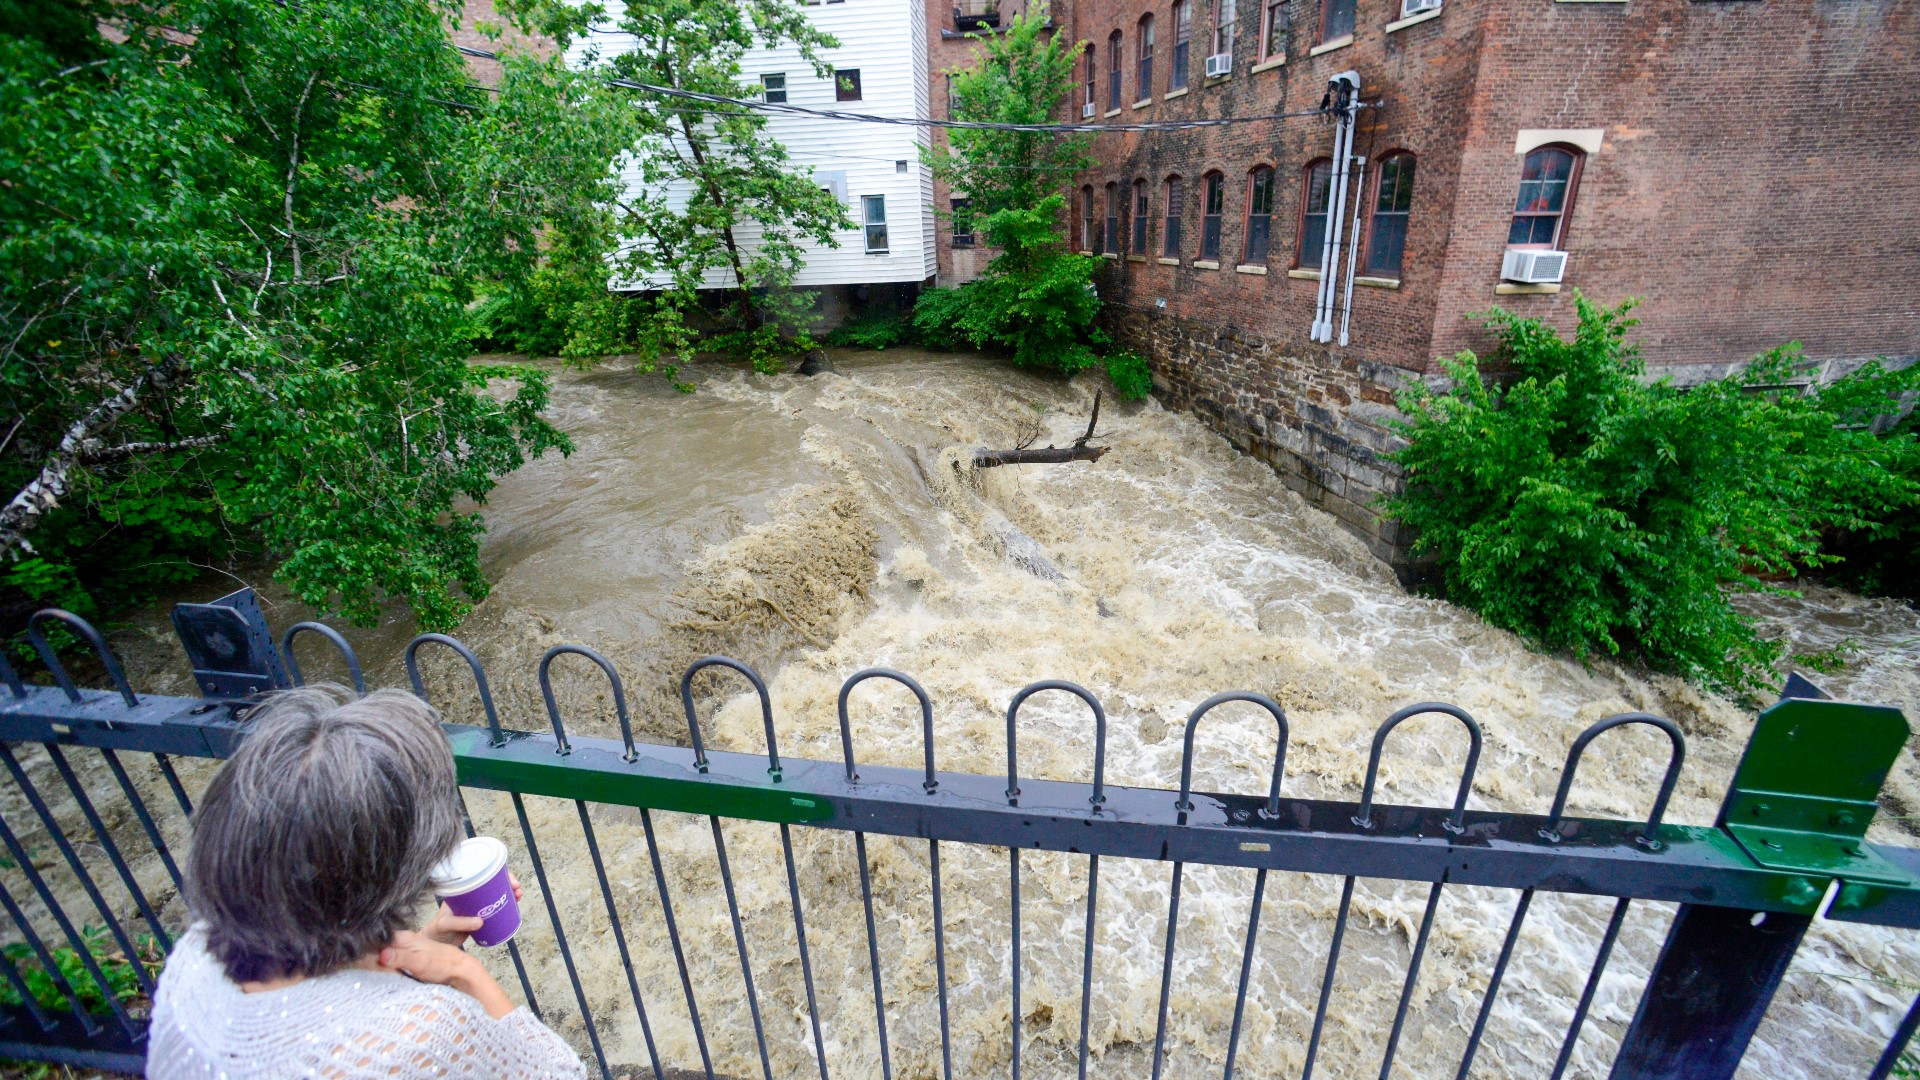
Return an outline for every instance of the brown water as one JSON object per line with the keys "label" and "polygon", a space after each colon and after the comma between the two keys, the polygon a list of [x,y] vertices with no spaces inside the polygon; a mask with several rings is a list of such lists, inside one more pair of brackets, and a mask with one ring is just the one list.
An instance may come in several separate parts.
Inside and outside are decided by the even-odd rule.
{"label": "brown water", "polygon": [[[485,564],[497,587],[460,632],[485,660],[509,725],[543,724],[532,664],[554,642],[592,643],[621,665],[643,738],[684,738],[671,680],[691,657],[717,650],[769,674],[785,756],[838,758],[834,695],[847,673],[879,663],[915,674],[933,695],[942,768],[998,773],[1004,761],[1003,708],[1014,691],[1036,678],[1071,678],[1098,693],[1110,713],[1109,782],[1173,786],[1187,711],[1217,689],[1258,689],[1286,706],[1294,729],[1285,790],[1307,797],[1357,798],[1373,727],[1399,705],[1437,698],[1468,708],[1487,731],[1472,807],[1540,811],[1548,805],[1569,740],[1590,721],[1631,708],[1672,716],[1691,742],[1670,820],[1709,824],[1751,724],[1750,712],[1664,677],[1537,654],[1454,606],[1410,595],[1356,542],[1193,419],[1148,405],[1105,410],[1112,452],[1097,464],[971,470],[970,447],[1007,444],[1037,418],[1057,443],[1079,434],[1095,384],[1042,381],[975,358],[896,352],[836,356],[836,370],[810,379],[700,366],[691,397],[618,369],[557,373],[552,417],[580,447],[509,476],[489,501]],[[1745,1076],[1787,1078],[1861,1075],[1920,979],[1920,944],[1911,935],[1817,923],[1748,1059]],[[1543,1076],[1565,1030],[1612,901],[1544,896],[1535,902],[1474,1075]],[[1145,1076],[1150,1057],[1167,899],[1166,865],[1104,861],[1092,1017],[1096,1076]],[[1242,1076],[1297,1075],[1316,1000],[1340,882],[1276,874],[1269,883],[1239,1063]],[[948,845],[943,855],[957,1069],[965,1076],[1004,1075],[1009,1057],[1005,854]],[[794,833],[830,1065],[837,1076],[880,1074],[851,837],[799,829]],[[1192,867],[1185,880],[1167,1076],[1208,1076],[1223,1062],[1252,872]],[[1500,890],[1447,889],[1398,1057],[1401,1076],[1451,1077],[1516,897]],[[1424,886],[1360,883],[1317,1075],[1374,1075],[1425,896]],[[1023,882],[1028,1075],[1071,1076],[1077,1040],[1085,861],[1030,853]],[[759,1073],[707,822],[662,814],[656,820],[707,1031],[723,1072]],[[895,1067],[900,1076],[934,1076],[939,1066],[925,844],[869,838]],[[1845,672],[1818,678],[1838,695],[1920,706],[1920,618],[1910,607],[1811,588],[1804,596],[1756,598],[1748,605],[1803,653],[1851,639],[1861,650]],[[777,1076],[811,1074],[812,1049],[775,827],[732,823],[726,829]],[[533,799],[529,807],[611,1061],[646,1059],[572,806]],[[635,816],[606,809],[595,821],[667,1063],[698,1065]],[[1667,905],[1634,906],[1570,1073],[1603,1076],[1671,914]],[[1593,746],[1574,791],[1574,813],[1643,815],[1666,761],[1659,736],[1627,730]],[[1381,771],[1383,801],[1448,803],[1465,748],[1451,720],[1403,725]],[[1194,779],[1199,789],[1264,791],[1272,721],[1227,707],[1209,718]],[[1090,766],[1090,722],[1079,705],[1042,694],[1022,712],[1021,763],[1028,775],[1084,779]],[[880,685],[854,695],[862,760],[917,764],[919,727],[902,694]],[[551,1019],[586,1045],[537,895],[524,945]],[[569,730],[613,734],[608,694],[583,668],[558,680]],[[186,688],[154,618],[123,640],[145,689]],[[376,684],[403,685],[397,654],[412,627],[397,615],[375,631],[349,631]],[[714,699],[713,745],[760,750],[758,711],[730,688]],[[466,677],[440,657],[428,663],[433,699],[471,719]],[[1905,758],[1889,785],[1898,813],[1920,812],[1920,770]],[[475,797],[477,824],[522,846],[505,801]],[[299,611],[269,587],[276,628]],[[328,671],[324,653],[302,649],[312,676]],[[1062,576],[1032,572],[1034,544]],[[1904,835],[1904,822],[1882,817],[1880,835]]]}

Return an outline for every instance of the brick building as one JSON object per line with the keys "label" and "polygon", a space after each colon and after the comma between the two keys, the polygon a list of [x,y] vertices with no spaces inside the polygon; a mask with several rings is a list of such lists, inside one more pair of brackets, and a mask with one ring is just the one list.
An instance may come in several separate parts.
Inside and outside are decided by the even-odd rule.
{"label": "brick building", "polygon": [[[1100,283],[1121,340],[1148,355],[1166,401],[1192,408],[1393,559],[1404,539],[1369,506],[1398,480],[1385,460],[1392,395],[1407,379],[1434,375],[1440,358],[1488,343],[1473,314],[1497,306],[1571,326],[1574,289],[1603,304],[1640,297],[1638,340],[1651,367],[1685,381],[1718,374],[1793,339],[1829,372],[1874,356],[1920,356],[1920,227],[1906,210],[1920,194],[1920,6],[1901,0],[1084,0],[1053,0],[1054,25],[1088,46],[1073,117],[1155,121],[1313,113],[1343,71],[1359,82],[1348,177],[1341,184],[1332,121],[1313,115],[1180,131],[1102,133],[1093,148],[1100,165],[1075,183],[1072,239],[1112,260]],[[973,43],[956,36],[979,8],[929,9],[934,116],[945,116],[945,71],[968,62]],[[941,227],[938,260],[942,283],[967,279],[985,262]],[[1555,275],[1512,265],[1508,252],[1566,252],[1559,282],[1508,280]],[[1323,310],[1321,264],[1331,263],[1334,311]],[[1354,242],[1351,253],[1326,241],[1334,230]]]}

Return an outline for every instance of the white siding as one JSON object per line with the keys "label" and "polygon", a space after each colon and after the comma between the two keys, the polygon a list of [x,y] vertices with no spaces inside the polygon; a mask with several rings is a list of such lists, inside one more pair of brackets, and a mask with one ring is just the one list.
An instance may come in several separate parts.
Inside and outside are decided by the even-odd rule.
{"label": "white siding", "polygon": [[[838,249],[808,243],[804,266],[795,282],[801,286],[921,281],[936,274],[936,262],[931,173],[921,161],[920,148],[928,142],[927,128],[904,125],[858,123],[776,113],[769,117],[767,133],[785,146],[796,169],[843,175],[848,215],[855,227],[837,235]],[[822,55],[836,70],[857,69],[861,74],[862,101],[837,103],[833,81],[817,76],[794,48],[750,50],[742,61],[742,82],[757,83],[761,74],[785,73],[790,105],[905,118],[930,117],[924,0],[843,0],[805,8],[815,25],[841,43]],[[885,254],[867,254],[862,223],[862,196],[885,196],[890,246]],[[608,54],[632,48],[631,38],[595,33],[593,44]],[[730,271],[708,273],[702,288],[725,288],[733,277]],[[759,230],[748,224],[736,226],[735,235],[747,247],[756,242]],[[641,288],[662,285],[665,279],[616,282],[616,287]],[[629,187],[639,186],[639,171],[633,167],[624,171]],[[683,206],[687,192],[668,190],[669,202]],[[608,5],[609,20],[618,20],[618,3]]]}

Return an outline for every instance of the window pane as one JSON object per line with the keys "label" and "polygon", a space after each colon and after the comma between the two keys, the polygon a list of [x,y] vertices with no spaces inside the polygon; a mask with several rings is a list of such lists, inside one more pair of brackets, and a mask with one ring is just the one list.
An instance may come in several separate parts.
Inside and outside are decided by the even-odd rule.
{"label": "window pane", "polygon": [[1266,261],[1268,253],[1271,218],[1268,214],[1249,215],[1247,226],[1247,243],[1246,262],[1250,264],[1260,264]]}
{"label": "window pane", "polygon": [[1261,169],[1254,172],[1251,177],[1249,211],[1254,214],[1270,214],[1272,210],[1273,171],[1269,169]]}
{"label": "window pane", "polygon": [[1556,150],[1546,150],[1543,177],[1548,180],[1565,182],[1571,175],[1572,155]]}
{"label": "window pane", "polygon": [[1117,215],[1110,214],[1105,221],[1106,245],[1104,251],[1109,254],[1118,254],[1120,238]]}
{"label": "window pane", "polygon": [[1135,216],[1132,225],[1133,242],[1132,253],[1142,255],[1146,254],[1148,234],[1148,220],[1143,212]]}
{"label": "window pane", "polygon": [[1406,212],[1410,209],[1414,171],[1414,157],[1409,154],[1395,154],[1387,159],[1382,168],[1380,187],[1376,203],[1376,213]]}
{"label": "window pane", "polygon": [[1367,271],[1372,274],[1398,275],[1401,269],[1408,219],[1406,215],[1395,213],[1376,213],[1373,219],[1367,259]]}
{"label": "window pane", "polygon": [[864,219],[866,224],[873,224],[884,223],[886,219],[884,196],[862,196]]}
{"label": "window pane", "polygon": [[1213,52],[1217,54],[1229,54],[1233,52],[1235,12],[1235,0],[1215,0],[1214,13]]}
{"label": "window pane", "polygon": [[1356,0],[1323,0],[1322,42],[1330,41],[1350,35],[1354,32]]}
{"label": "window pane", "polygon": [[767,74],[760,76],[763,84],[763,97],[765,101],[775,103],[783,103],[787,101],[787,94],[785,76],[781,74]]}
{"label": "window pane", "polygon": [[860,70],[856,69],[835,70],[836,101],[856,101],[861,100]]}
{"label": "window pane", "polygon": [[1303,219],[1299,264],[1302,268],[1321,269],[1326,233],[1327,215],[1323,208],[1322,212],[1306,214]]}
{"label": "window pane", "polygon": [[1201,252],[1201,259],[1218,261],[1222,228],[1222,217],[1217,214],[1208,214],[1203,219],[1203,234]]}
{"label": "window pane", "polygon": [[1527,244],[1531,242],[1531,218],[1517,215],[1512,222],[1507,243],[1511,245]]}
{"label": "window pane", "polygon": [[888,250],[888,233],[886,224],[875,224],[866,226],[866,247],[869,252]]}
{"label": "window pane", "polygon": [[1211,215],[1219,215],[1223,209],[1223,200],[1224,182],[1221,176],[1214,174],[1206,178],[1206,200],[1205,213]]}
{"label": "window pane", "polygon": [[1177,90],[1185,88],[1188,83],[1189,55],[1189,42],[1181,41],[1174,45],[1172,53],[1171,72],[1169,90]]}
{"label": "window pane", "polygon": [[1177,215],[1173,215],[1166,218],[1163,231],[1163,256],[1171,258],[1178,258],[1181,248],[1181,218]]}
{"label": "window pane", "polygon": [[1306,213],[1311,214],[1320,214],[1324,216],[1328,209],[1330,191],[1331,163],[1323,161],[1313,165],[1309,171],[1306,198]]}
{"label": "window pane", "polygon": [[1285,0],[1269,0],[1266,6],[1265,21],[1266,25],[1262,56],[1266,58],[1275,58],[1284,54],[1286,25]]}

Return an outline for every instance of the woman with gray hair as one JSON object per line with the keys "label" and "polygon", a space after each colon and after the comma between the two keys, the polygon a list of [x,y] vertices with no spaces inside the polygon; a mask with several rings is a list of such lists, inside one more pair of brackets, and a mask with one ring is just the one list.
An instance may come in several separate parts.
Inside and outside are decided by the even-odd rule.
{"label": "woman with gray hair", "polygon": [[245,741],[216,774],[193,817],[193,844],[184,888],[196,924],[178,942],[160,978],[151,1025],[147,1076],[156,1080],[245,1080],[255,1078],[585,1077],[581,1059],[524,1007],[516,1007],[478,960],[461,948],[481,920],[441,912],[418,934],[406,930],[428,890],[430,872],[462,839],[454,763],[433,708],[404,691],[381,691],[356,700],[338,687],[314,687],[277,694],[253,715]]}

